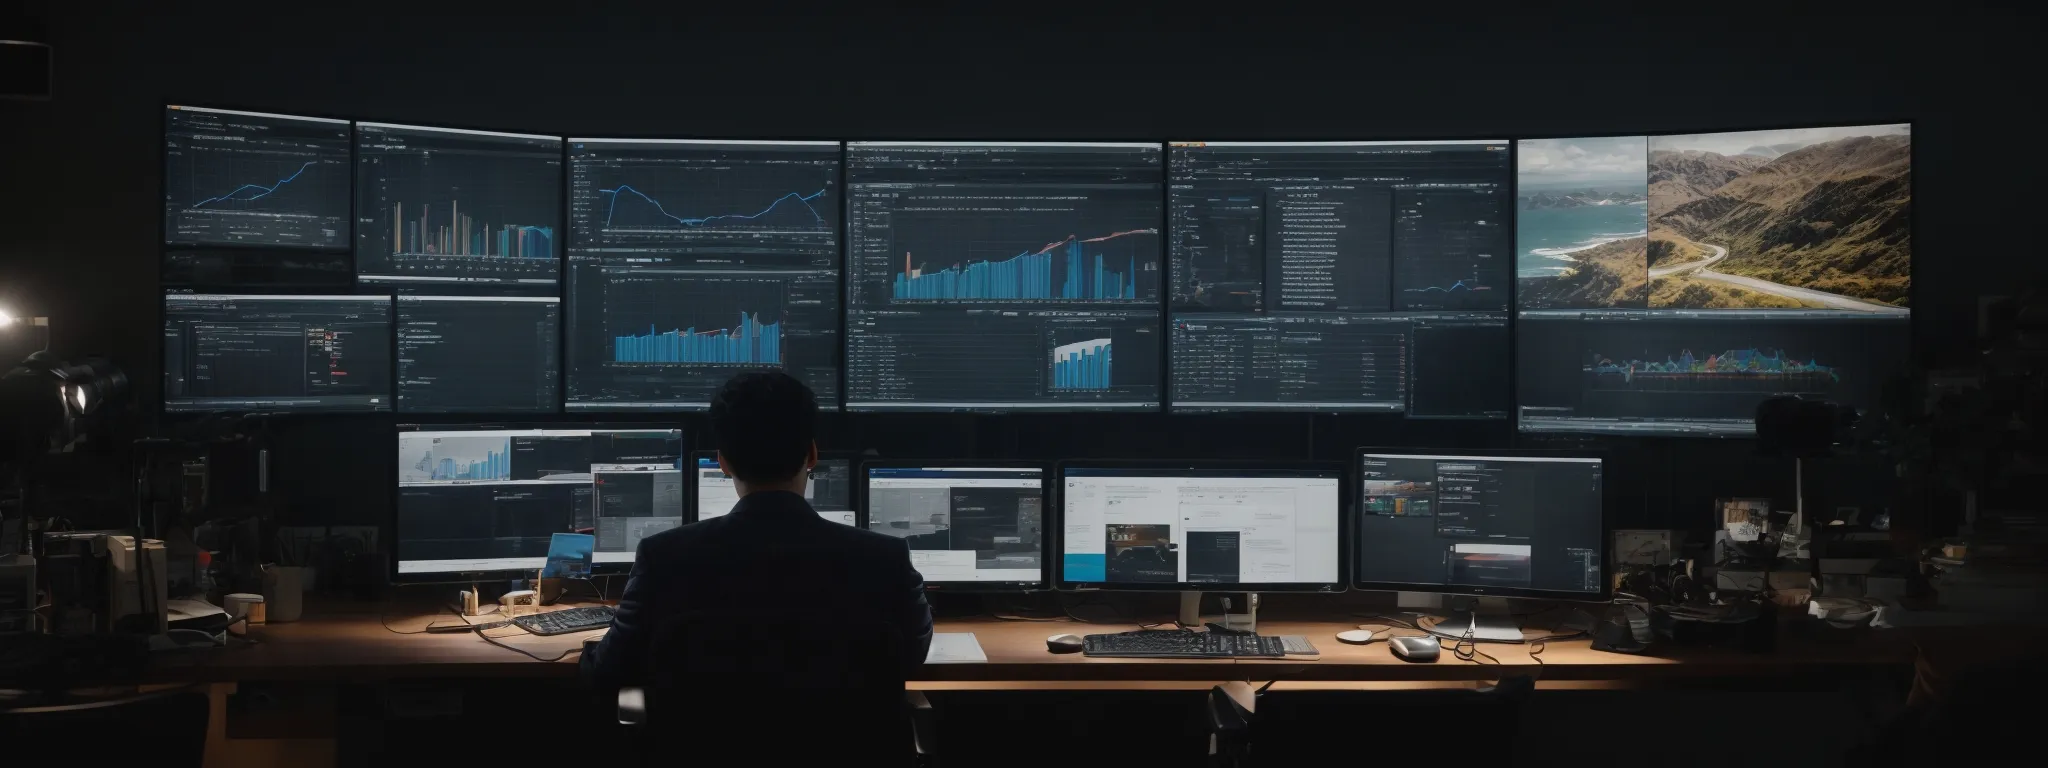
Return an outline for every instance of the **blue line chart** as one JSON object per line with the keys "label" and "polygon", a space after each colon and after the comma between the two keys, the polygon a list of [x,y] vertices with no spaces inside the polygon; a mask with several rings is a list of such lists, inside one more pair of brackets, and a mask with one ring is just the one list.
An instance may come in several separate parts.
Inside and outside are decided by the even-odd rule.
{"label": "blue line chart", "polygon": [[[198,208],[217,201],[236,201],[245,202],[260,199],[274,193],[284,185],[296,179],[308,168],[318,161],[309,161],[304,164],[295,172],[291,176],[281,179],[268,187],[252,184],[246,184],[224,195],[208,198],[195,203],[187,207]],[[250,189],[264,190],[255,196],[244,198],[237,198],[233,196]]]}
{"label": "blue line chart", "polygon": [[660,202],[629,185],[622,184],[613,189],[599,189],[598,193],[612,195],[611,202],[607,208],[605,225],[610,226],[620,193],[629,192],[652,205],[661,216],[675,221],[685,227],[700,227],[726,219],[752,220],[773,212],[786,201],[794,200],[809,210],[820,224],[825,223],[825,218],[809,203],[822,197],[826,191],[822,189],[808,195],[792,192],[778,198],[761,211],[750,214],[725,214],[693,218],[677,216],[666,211]]}
{"label": "blue line chart", "polygon": [[1460,290],[1470,291],[1475,290],[1490,290],[1490,287],[1481,285],[1475,286],[1468,286],[1461,279],[1448,287],[1432,286],[1404,289],[1405,292],[1429,292],[1433,291],[1447,293]]}

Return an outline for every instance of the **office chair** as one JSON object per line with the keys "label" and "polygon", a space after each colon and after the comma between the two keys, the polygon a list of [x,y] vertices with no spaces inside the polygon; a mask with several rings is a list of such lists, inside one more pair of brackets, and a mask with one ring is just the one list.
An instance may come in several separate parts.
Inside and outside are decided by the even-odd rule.
{"label": "office chair", "polygon": [[0,743],[9,751],[27,749],[32,753],[47,749],[72,754],[89,763],[94,755],[106,759],[109,738],[128,745],[142,745],[133,753],[154,768],[199,768],[203,763],[210,716],[210,701],[204,692],[176,689],[111,700],[76,704],[29,707],[0,710]]}
{"label": "office chair", "polygon": [[1407,743],[1454,745],[1460,760],[1496,758],[1509,761],[1522,712],[1533,691],[1533,679],[1512,676],[1489,688],[1332,691],[1269,691],[1257,694],[1248,683],[1232,682],[1211,688],[1207,718],[1212,737],[1212,763],[1225,766],[1287,765],[1370,747],[1370,738],[1360,739],[1358,727],[1370,723],[1370,730]]}
{"label": "office chair", "polygon": [[[930,761],[930,704],[905,692],[904,643],[892,626],[870,618],[770,615],[746,617],[684,617],[656,630],[645,697],[647,733],[651,738],[728,739],[714,754],[744,754],[754,757],[829,756],[836,760],[867,755],[908,765],[918,754]],[[922,735],[914,729],[914,715],[927,727]]]}

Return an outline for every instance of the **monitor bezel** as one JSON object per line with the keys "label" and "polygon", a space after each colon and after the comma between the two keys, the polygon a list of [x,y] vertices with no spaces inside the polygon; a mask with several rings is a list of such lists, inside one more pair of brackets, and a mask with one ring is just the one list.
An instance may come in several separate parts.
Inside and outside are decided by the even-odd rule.
{"label": "monitor bezel", "polygon": [[[1572,449],[1380,447],[1355,448],[1347,474],[1355,486],[1362,485],[1363,477],[1360,468],[1364,457],[1370,454],[1458,456],[1476,458],[1563,458],[1596,459],[1601,462],[1600,549],[1602,556],[1598,593],[1534,589],[1514,589],[1479,586],[1366,581],[1360,578],[1359,570],[1364,555],[1356,546],[1349,576],[1353,588],[1362,591],[1410,592],[1459,596],[1520,598],[1570,602],[1605,603],[1612,598],[1611,542],[1612,530],[1609,509],[1613,503],[1612,481],[1607,474],[1613,463],[1608,451]],[[1364,514],[1362,487],[1354,487],[1347,515],[1354,533],[1359,530],[1358,518]]]}
{"label": "monitor bezel", "polygon": [[[526,568],[418,573],[400,573],[398,516],[402,490],[396,481],[397,440],[403,433],[442,430],[477,431],[508,430],[616,431],[676,431],[682,446],[683,461],[687,461],[690,453],[690,430],[680,422],[602,422],[598,423],[557,421],[447,421],[443,422],[409,422],[396,424],[392,434],[392,465],[387,466],[387,478],[393,481],[390,487],[390,507],[387,519],[391,536],[387,572],[388,583],[399,585],[428,584],[465,584],[488,579],[536,579],[540,568]],[[592,576],[613,576],[628,573],[633,566],[633,562],[611,563],[592,563]],[[694,490],[686,481],[684,489],[684,524],[688,524]]]}
{"label": "monitor bezel", "polygon": [[[714,448],[688,451],[685,460],[690,463],[685,469],[690,478],[686,484],[686,524],[704,521],[699,504],[697,467],[696,463],[703,458],[716,458],[718,451]],[[857,473],[861,464],[861,453],[854,451],[833,451],[819,450],[818,455],[819,461],[843,460],[849,462],[849,471]],[[849,505],[856,514],[855,527],[864,529],[867,524],[857,491],[849,489]]]}
{"label": "monitor bezel", "polygon": [[[1337,594],[1349,589],[1351,556],[1352,518],[1347,514],[1350,504],[1350,473],[1341,462],[1317,461],[1289,462],[1255,461],[1167,461],[1083,460],[1059,461],[1053,476],[1061,525],[1055,551],[1058,557],[1057,590],[1069,592],[1220,592]],[[1065,508],[1064,479],[1069,468],[1108,469],[1223,471],[1239,470],[1283,470],[1336,473],[1338,482],[1338,549],[1339,579],[1329,582],[1243,583],[1181,582],[1151,584],[1119,584],[1103,582],[1076,582],[1067,579],[1064,569]]]}
{"label": "monitor bezel", "polygon": [[868,531],[870,520],[869,469],[964,468],[1016,469],[1034,469],[1040,471],[1041,519],[1046,530],[1041,537],[1039,578],[1033,582],[924,581],[925,589],[930,592],[965,593],[1013,593],[1049,591],[1052,585],[1054,546],[1059,519],[1052,508],[1054,467],[1051,462],[1010,460],[910,460],[896,459],[863,461],[856,466],[857,516],[862,530]]}

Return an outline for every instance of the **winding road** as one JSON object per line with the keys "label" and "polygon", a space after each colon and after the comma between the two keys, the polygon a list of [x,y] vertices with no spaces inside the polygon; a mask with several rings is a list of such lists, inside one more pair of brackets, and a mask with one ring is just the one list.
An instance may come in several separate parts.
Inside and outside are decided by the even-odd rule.
{"label": "winding road", "polygon": [[1665,267],[1652,268],[1649,275],[1653,279],[1676,275],[1685,275],[1715,281],[1797,300],[1820,303],[1832,309],[1890,314],[1908,314],[1908,309],[1853,298],[1811,289],[1783,285],[1751,277],[1721,273],[1708,268],[1728,256],[1724,246],[1698,243],[1714,250],[1714,255],[1708,259]]}

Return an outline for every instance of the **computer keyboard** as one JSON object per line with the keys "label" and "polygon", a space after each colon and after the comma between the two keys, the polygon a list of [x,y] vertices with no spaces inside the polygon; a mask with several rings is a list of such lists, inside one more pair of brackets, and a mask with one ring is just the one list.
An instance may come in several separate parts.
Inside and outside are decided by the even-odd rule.
{"label": "computer keyboard", "polygon": [[535,635],[555,635],[609,627],[616,612],[614,608],[607,606],[589,606],[511,618],[513,624]]}
{"label": "computer keyboard", "polygon": [[1284,652],[1288,655],[1319,655],[1319,651],[1311,643],[1306,636],[1300,635],[1279,636]]}
{"label": "computer keyboard", "polygon": [[1083,651],[1087,656],[1149,658],[1212,658],[1279,657],[1284,655],[1283,645],[1279,637],[1171,630],[1144,630],[1115,634],[1094,634],[1085,636]]}

